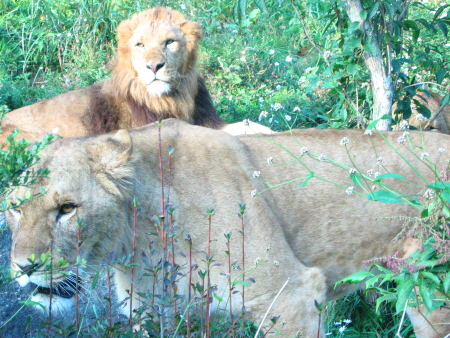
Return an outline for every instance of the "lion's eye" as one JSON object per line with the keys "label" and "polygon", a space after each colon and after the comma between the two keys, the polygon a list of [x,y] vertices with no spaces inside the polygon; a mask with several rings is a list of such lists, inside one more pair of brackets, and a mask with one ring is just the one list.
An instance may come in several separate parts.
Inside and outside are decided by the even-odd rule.
{"label": "lion's eye", "polygon": [[166,46],[171,44],[175,42],[176,41],[172,39],[168,39],[167,41],[166,39]]}
{"label": "lion's eye", "polygon": [[144,44],[140,42],[139,42],[135,44],[137,45],[135,46],[140,47],[144,47]]}
{"label": "lion's eye", "polygon": [[76,205],[72,203],[64,203],[66,204],[62,204],[59,209],[59,214],[61,215],[65,215],[71,213],[76,207]]}

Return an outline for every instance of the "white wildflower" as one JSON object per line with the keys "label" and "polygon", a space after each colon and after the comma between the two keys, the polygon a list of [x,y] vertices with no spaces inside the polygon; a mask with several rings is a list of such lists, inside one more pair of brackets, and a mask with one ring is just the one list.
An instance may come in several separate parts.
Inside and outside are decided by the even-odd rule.
{"label": "white wildflower", "polygon": [[442,153],[446,150],[443,148],[439,148],[438,151],[440,153]]}
{"label": "white wildflower", "polygon": [[68,37],[71,37],[72,35],[69,31],[67,34]]}
{"label": "white wildflower", "polygon": [[255,197],[257,193],[257,190],[256,189],[251,192],[251,197]]}
{"label": "white wildflower", "polygon": [[185,4],[181,4],[180,6],[181,10],[186,10],[187,8]]}
{"label": "white wildflower", "polygon": [[264,102],[264,98],[263,97],[259,97],[259,99],[258,99],[260,103],[263,103]]}
{"label": "white wildflower", "polygon": [[241,57],[240,60],[242,62],[246,62],[246,58],[245,57]]}
{"label": "white wildflower", "polygon": [[354,188],[355,187],[351,186],[346,189],[346,193],[349,195],[352,195],[354,192]]}
{"label": "white wildflower", "polygon": [[349,324],[352,323],[352,320],[348,319],[344,319],[343,321],[345,324]]}
{"label": "white wildflower", "polygon": [[429,199],[433,199],[435,196],[435,191],[432,189],[428,189],[424,192],[423,196],[424,198]]}
{"label": "white wildflower", "polygon": [[328,50],[323,53],[323,57],[326,59],[330,57],[331,55],[331,51]]}
{"label": "white wildflower", "polygon": [[285,120],[287,121],[291,121],[291,119],[292,119],[290,115],[286,114],[285,116]]}
{"label": "white wildflower", "polygon": [[274,65],[277,67],[280,65],[279,62],[275,62]]}
{"label": "white wildflower", "polygon": [[367,175],[370,177],[374,175],[373,170],[374,169],[370,169],[368,170],[367,171]]}
{"label": "white wildflower", "polygon": [[416,119],[420,122],[423,122],[425,119],[423,115],[419,113],[419,114],[416,115]]}
{"label": "white wildflower", "polygon": [[409,134],[408,130],[407,132],[406,130],[403,134],[403,138],[404,136],[406,138]]}
{"label": "white wildflower", "polygon": [[349,172],[350,175],[358,173],[356,172],[358,171],[354,168],[351,168],[350,167]]}
{"label": "white wildflower", "polygon": [[273,49],[272,48],[269,52],[270,56],[271,55],[275,54],[275,50]]}
{"label": "white wildflower", "polygon": [[287,62],[291,62],[292,61],[292,57],[291,56],[287,56],[285,60]]}
{"label": "white wildflower", "polygon": [[312,67],[309,67],[305,69],[304,72],[306,74],[310,73],[312,71]]}
{"label": "white wildflower", "polygon": [[277,261],[275,261],[273,262],[276,267],[277,267],[281,264]]}
{"label": "white wildflower", "polygon": [[275,87],[277,91],[281,90],[282,86],[280,85],[276,85],[276,87]]}
{"label": "white wildflower", "polygon": [[378,159],[377,157],[377,165],[380,165],[384,166],[386,162],[385,161],[383,157],[379,157]]}
{"label": "white wildflower", "polygon": [[322,162],[325,161],[325,157],[324,154],[320,154],[318,158],[318,160]]}
{"label": "white wildflower", "polygon": [[409,129],[409,125],[408,121],[404,120],[402,120],[399,124],[399,130],[404,130]]}
{"label": "white wildflower", "polygon": [[256,178],[260,176],[261,172],[259,171],[254,171],[253,174],[253,178]]}
{"label": "white wildflower", "polygon": [[402,144],[406,142],[406,138],[402,136],[398,138],[397,141],[399,144]]}
{"label": "white wildflower", "polygon": [[276,111],[277,111],[282,108],[283,108],[281,104],[280,103],[276,103],[273,105],[273,109]]}
{"label": "white wildflower", "polygon": [[366,130],[364,133],[364,135],[368,135],[371,136],[372,134],[372,130]]}
{"label": "white wildflower", "polygon": [[260,259],[259,257],[255,259],[254,263],[256,266],[260,264],[261,262],[261,257]]}
{"label": "white wildflower", "polygon": [[308,153],[309,151],[307,147],[302,147],[300,150],[301,155],[304,155]]}
{"label": "white wildflower", "polygon": [[269,157],[267,160],[268,165],[269,164],[273,164],[273,157]]}
{"label": "white wildflower", "polygon": [[343,326],[339,328],[339,332],[342,333],[346,330],[347,327],[345,326]]}
{"label": "white wildflower", "polygon": [[244,119],[243,122],[244,127],[245,126],[249,126],[251,122],[251,120],[249,119]]}
{"label": "white wildflower", "polygon": [[300,111],[300,109],[297,105],[296,107],[294,107],[293,111],[296,112],[296,111]]}
{"label": "white wildflower", "polygon": [[375,185],[374,184],[371,188],[371,190],[375,191],[376,190],[379,188]]}
{"label": "white wildflower", "polygon": [[429,158],[430,157],[429,153],[425,152],[421,154],[420,159],[423,160],[426,158]]}
{"label": "white wildflower", "polygon": [[345,137],[341,139],[340,144],[340,145],[344,145],[349,144],[349,139],[346,137]]}
{"label": "white wildflower", "polygon": [[266,111],[261,111],[260,115],[259,116],[259,121],[263,120],[262,119],[267,117],[269,113]]}

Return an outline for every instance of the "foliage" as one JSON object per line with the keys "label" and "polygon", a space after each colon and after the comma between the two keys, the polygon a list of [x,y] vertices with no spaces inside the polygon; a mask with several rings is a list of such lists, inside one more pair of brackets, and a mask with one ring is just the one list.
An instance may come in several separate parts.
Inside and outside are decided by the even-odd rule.
{"label": "foliage", "polygon": [[[73,89],[84,87],[109,76],[107,65],[115,53],[115,28],[118,22],[134,13],[157,4],[167,5],[182,11],[189,17],[202,23],[204,34],[200,56],[200,63],[218,112],[226,121],[233,122],[248,118],[280,130],[299,127],[365,127],[372,119],[372,92],[368,73],[364,63],[364,51],[372,49],[371,43],[356,24],[350,24],[341,1],[286,0],[222,1],[215,2],[170,0],[165,1],[139,0],[131,3],[123,0],[111,0],[100,2],[89,0],[15,0],[3,1],[0,12],[0,104],[5,112]],[[383,48],[383,58],[395,85],[394,101],[398,101],[398,111],[409,117],[412,98],[418,89],[430,89],[444,94],[448,82],[448,57],[450,46],[448,42],[449,5],[430,1],[410,2],[391,0],[363,0],[365,18],[369,20]],[[13,135],[8,141],[8,150],[4,147],[0,154],[0,196],[3,209],[9,206],[4,201],[5,194],[15,186],[30,183],[47,172],[33,172],[31,166],[38,158],[38,153],[50,139],[29,149],[27,141],[17,141]],[[444,281],[438,273],[439,283],[420,272],[414,273],[413,277],[416,283],[428,283],[431,289],[444,287]],[[423,220],[444,210],[438,199],[434,205],[423,206]],[[446,201],[447,188],[429,187]],[[386,193],[382,196],[369,195],[377,199],[395,200],[395,194]],[[338,306],[345,310],[352,306],[344,299]],[[378,304],[378,311],[387,311],[382,305]],[[346,331],[346,337],[359,334]],[[430,115],[425,108],[421,110],[424,116]],[[385,292],[392,292],[395,300],[395,289],[391,288]],[[401,277],[389,276],[401,283]],[[433,259],[439,258],[439,252],[434,252]],[[24,171],[29,173],[24,176],[17,176]],[[328,326],[333,328],[333,317]]]}
{"label": "foliage", "polygon": [[[7,137],[6,142],[0,145],[0,213],[11,207],[11,203],[7,198],[12,190],[20,186],[25,186],[33,184],[37,182],[38,178],[48,175],[48,170],[34,170],[33,166],[39,159],[38,153],[47,146],[48,143],[53,139],[53,135],[49,134],[40,142],[36,142],[31,148],[28,140],[15,140],[19,132],[16,130]],[[38,196],[34,196],[26,195],[22,201],[13,201],[15,206]],[[0,122],[2,119],[2,113],[0,113]],[[5,109],[5,105],[0,108]]]}

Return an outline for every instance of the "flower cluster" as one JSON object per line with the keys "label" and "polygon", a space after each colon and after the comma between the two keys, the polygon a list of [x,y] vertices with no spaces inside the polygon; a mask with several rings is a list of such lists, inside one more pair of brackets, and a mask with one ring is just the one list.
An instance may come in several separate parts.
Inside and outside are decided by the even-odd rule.
{"label": "flower cluster", "polygon": [[340,145],[344,145],[349,144],[349,139],[347,137],[343,137],[340,142]]}

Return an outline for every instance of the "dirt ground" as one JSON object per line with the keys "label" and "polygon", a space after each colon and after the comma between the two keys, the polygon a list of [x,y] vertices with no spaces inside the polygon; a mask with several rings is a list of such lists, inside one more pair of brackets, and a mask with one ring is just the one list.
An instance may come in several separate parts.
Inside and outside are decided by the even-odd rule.
{"label": "dirt ground", "polygon": [[[26,288],[20,288],[18,284],[14,281],[8,282],[9,272],[9,253],[11,245],[11,238],[9,230],[0,231],[0,337],[5,338],[34,337],[36,333],[39,336],[39,327],[41,327],[41,322],[45,317],[40,316],[38,312],[27,305],[21,309],[22,305],[19,301],[26,301],[31,291]],[[4,219],[2,214],[0,214],[0,229],[4,229]]]}

